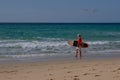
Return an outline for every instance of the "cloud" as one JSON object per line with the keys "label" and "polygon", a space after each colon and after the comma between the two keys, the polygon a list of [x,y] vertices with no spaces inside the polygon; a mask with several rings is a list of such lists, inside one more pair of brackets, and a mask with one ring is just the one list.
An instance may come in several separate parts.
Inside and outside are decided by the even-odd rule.
{"label": "cloud", "polygon": [[81,9],[81,12],[83,13],[92,14],[90,13],[94,14],[98,12],[98,10],[94,8],[93,9],[87,8]]}
{"label": "cloud", "polygon": [[82,9],[83,12],[88,12],[90,10],[88,9]]}
{"label": "cloud", "polygon": [[92,9],[92,13],[97,13],[99,11],[96,9]]}

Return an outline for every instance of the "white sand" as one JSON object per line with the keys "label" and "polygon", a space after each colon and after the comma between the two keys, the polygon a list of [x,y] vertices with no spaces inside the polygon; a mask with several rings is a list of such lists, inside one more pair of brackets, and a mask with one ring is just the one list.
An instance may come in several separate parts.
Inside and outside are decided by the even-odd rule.
{"label": "white sand", "polygon": [[120,80],[120,58],[109,59],[97,60],[80,60],[66,61],[62,61],[46,62],[28,63],[1,63],[0,66],[0,80]]}

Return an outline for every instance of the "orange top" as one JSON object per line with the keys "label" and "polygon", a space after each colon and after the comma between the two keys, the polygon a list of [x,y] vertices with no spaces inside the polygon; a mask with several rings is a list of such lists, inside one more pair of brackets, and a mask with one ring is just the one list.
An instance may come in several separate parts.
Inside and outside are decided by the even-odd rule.
{"label": "orange top", "polygon": [[82,42],[82,40],[79,36],[77,40],[78,41],[78,45],[80,45]]}

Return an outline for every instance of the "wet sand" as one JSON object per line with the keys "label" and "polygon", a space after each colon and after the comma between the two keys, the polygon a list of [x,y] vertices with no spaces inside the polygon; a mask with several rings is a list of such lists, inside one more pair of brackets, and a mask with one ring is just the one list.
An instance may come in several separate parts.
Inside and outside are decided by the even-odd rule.
{"label": "wet sand", "polygon": [[108,58],[110,59],[105,59],[87,60],[73,60],[55,61],[39,62],[35,62],[17,63],[16,62],[10,63],[0,63],[0,80],[120,80],[120,58]]}

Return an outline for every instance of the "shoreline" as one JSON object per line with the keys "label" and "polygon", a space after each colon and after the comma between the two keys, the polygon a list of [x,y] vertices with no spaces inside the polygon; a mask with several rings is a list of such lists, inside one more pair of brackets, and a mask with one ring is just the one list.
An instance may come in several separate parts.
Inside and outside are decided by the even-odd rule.
{"label": "shoreline", "polygon": [[120,57],[116,58],[101,59],[91,60],[71,60],[53,61],[39,62],[35,62],[17,63],[0,63],[0,80],[39,80],[37,79],[46,80],[89,80],[119,80],[120,78]]}
{"label": "shoreline", "polygon": [[96,54],[92,53],[87,54],[89,53],[85,54],[87,53],[83,53],[81,59],[79,55],[78,54],[78,58],[75,57],[75,54],[67,54],[53,55],[38,56],[24,57],[10,57],[10,56],[5,58],[4,56],[3,59],[1,55],[0,59],[0,63],[25,63],[29,62],[27,63],[32,62],[45,62],[49,61],[47,62],[52,61],[50,62],[54,61],[52,62],[57,61],[62,61],[77,60],[91,60],[104,59],[115,58],[119,58],[120,56],[120,54],[118,53],[108,53],[110,54],[106,53],[108,54],[102,53],[104,54],[100,53]]}

